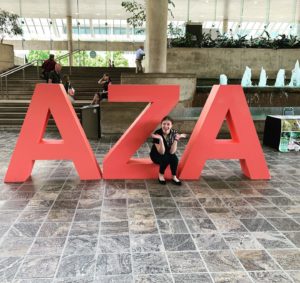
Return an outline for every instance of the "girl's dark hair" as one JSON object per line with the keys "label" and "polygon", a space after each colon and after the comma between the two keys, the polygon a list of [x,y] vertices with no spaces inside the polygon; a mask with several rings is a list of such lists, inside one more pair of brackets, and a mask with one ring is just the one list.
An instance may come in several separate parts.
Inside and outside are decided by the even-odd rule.
{"label": "girl's dark hair", "polygon": [[170,116],[166,116],[162,118],[164,119],[161,120],[161,123],[165,121],[171,121],[172,125],[174,122],[174,121]]}

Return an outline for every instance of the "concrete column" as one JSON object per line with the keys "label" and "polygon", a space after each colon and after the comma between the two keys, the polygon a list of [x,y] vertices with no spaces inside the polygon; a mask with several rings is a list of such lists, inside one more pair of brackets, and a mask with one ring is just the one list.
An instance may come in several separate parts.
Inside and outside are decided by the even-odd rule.
{"label": "concrete column", "polygon": [[228,19],[223,19],[223,23],[222,32],[224,33],[228,33]]}
{"label": "concrete column", "polygon": [[167,29],[168,7],[168,0],[146,0],[146,44],[145,48],[146,56],[146,73],[166,73],[167,69]]}
{"label": "concrete column", "polygon": [[68,47],[68,51],[70,55],[69,56],[69,62],[70,66],[73,66],[73,58],[72,54],[73,50],[73,45],[72,28],[72,18],[71,16],[67,16],[67,35]]}
{"label": "concrete column", "polygon": [[300,23],[297,23],[296,26],[296,34],[299,38],[300,34]]}
{"label": "concrete column", "polygon": [[224,33],[228,33],[229,29],[228,31],[228,22],[229,6],[229,0],[224,0],[223,7],[223,25],[222,29],[223,28],[222,32]]}

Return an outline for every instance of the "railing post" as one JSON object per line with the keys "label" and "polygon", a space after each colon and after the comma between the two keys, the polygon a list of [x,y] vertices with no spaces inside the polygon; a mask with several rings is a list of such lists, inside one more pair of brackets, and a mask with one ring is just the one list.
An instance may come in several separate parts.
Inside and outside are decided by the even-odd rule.
{"label": "railing post", "polygon": [[4,98],[3,91],[2,80],[2,76],[1,79],[1,94],[2,100]]}
{"label": "railing post", "polygon": [[37,78],[39,78],[39,61],[37,59]]}
{"label": "railing post", "polygon": [[70,53],[68,57],[69,63],[69,73],[71,76],[72,72],[72,68],[71,63],[73,60],[74,59],[71,60],[72,55],[73,57],[73,53],[71,53],[71,55]]}
{"label": "railing post", "polygon": [[6,89],[6,93],[7,99],[9,98],[8,95],[8,89],[7,80],[7,76],[5,76]]}

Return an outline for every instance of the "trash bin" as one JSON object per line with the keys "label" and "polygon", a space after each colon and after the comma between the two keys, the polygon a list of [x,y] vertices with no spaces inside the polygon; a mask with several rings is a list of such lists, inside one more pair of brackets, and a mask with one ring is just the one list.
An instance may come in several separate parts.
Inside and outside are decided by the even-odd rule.
{"label": "trash bin", "polygon": [[100,106],[98,105],[89,105],[81,108],[81,123],[84,131],[88,139],[97,139],[101,137],[100,113]]}

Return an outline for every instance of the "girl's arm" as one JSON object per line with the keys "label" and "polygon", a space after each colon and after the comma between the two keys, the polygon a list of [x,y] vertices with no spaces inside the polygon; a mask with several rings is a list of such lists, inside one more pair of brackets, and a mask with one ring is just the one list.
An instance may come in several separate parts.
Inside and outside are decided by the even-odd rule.
{"label": "girl's arm", "polygon": [[175,136],[174,142],[173,143],[170,149],[170,154],[174,154],[177,150],[178,140],[179,142],[180,138],[186,138],[186,134],[178,134],[178,132]]}
{"label": "girl's arm", "polygon": [[156,148],[159,153],[159,154],[163,155],[165,152],[165,148],[163,140],[163,137],[161,135],[157,134],[152,134],[152,136],[154,139],[158,139],[159,141],[159,143],[157,144],[155,143]]}
{"label": "girl's arm", "polygon": [[175,138],[175,139],[170,149],[170,154],[174,154],[177,150],[177,147],[178,139]]}
{"label": "girl's arm", "polygon": [[104,79],[103,76],[100,80],[99,78],[98,84],[103,84]]}

